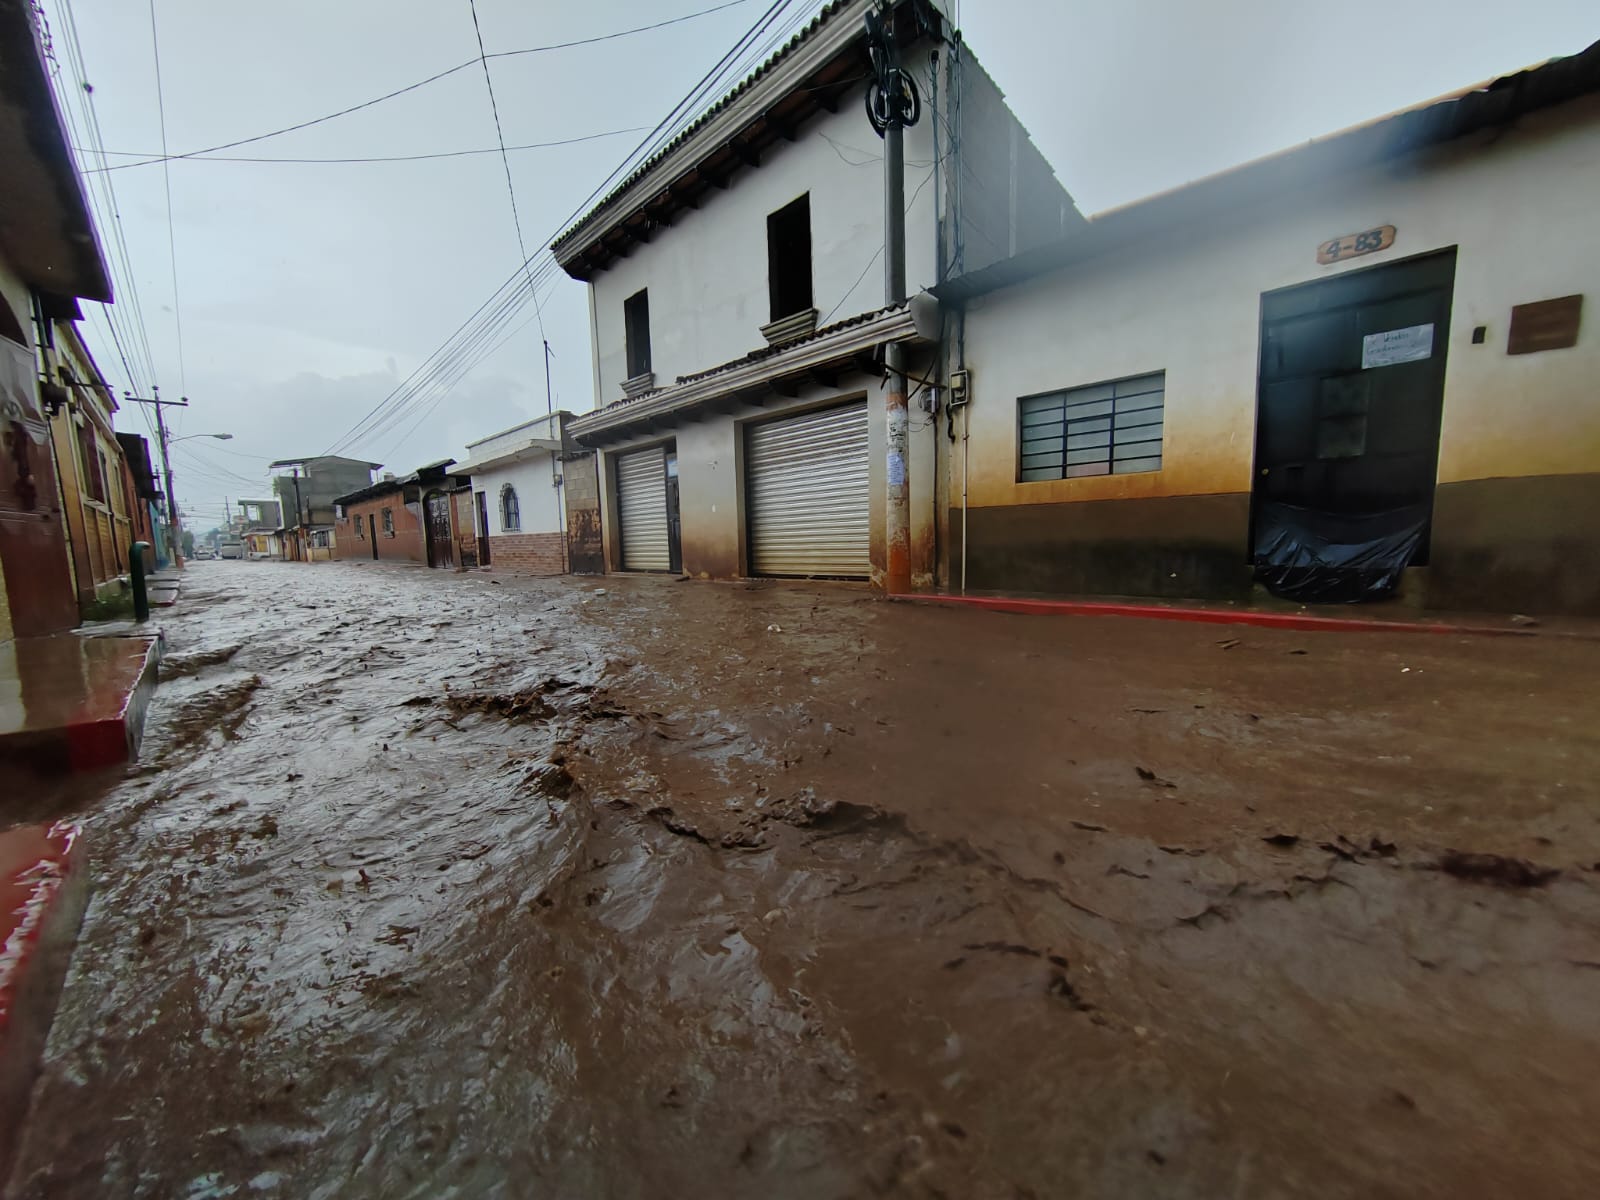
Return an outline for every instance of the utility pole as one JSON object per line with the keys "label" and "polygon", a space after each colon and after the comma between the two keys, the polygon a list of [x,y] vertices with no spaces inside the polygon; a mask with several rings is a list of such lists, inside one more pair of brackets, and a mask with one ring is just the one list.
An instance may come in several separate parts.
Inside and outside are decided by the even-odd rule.
{"label": "utility pole", "polygon": [[[920,97],[910,76],[899,68],[894,35],[894,14],[889,0],[880,0],[877,8],[866,12],[865,19],[872,70],[867,101],[869,121],[884,142],[885,304],[894,305],[906,301],[903,130],[920,118]],[[884,589],[893,596],[911,590],[909,485],[908,480],[909,419],[904,346],[893,341],[884,348],[886,369],[887,489],[887,566]]]}
{"label": "utility pole", "polygon": [[553,415],[553,395],[551,385],[551,373],[550,369],[551,349],[548,340],[543,340],[546,391],[547,395],[547,415]]}
{"label": "utility pole", "polygon": [[175,566],[183,566],[180,518],[176,502],[169,455],[170,435],[163,416],[163,407],[189,407],[189,402],[185,396],[178,401],[165,401],[159,398],[159,387],[152,386],[152,398],[143,398],[125,394],[126,401],[154,405],[160,454],[165,481],[165,491],[170,549]]}

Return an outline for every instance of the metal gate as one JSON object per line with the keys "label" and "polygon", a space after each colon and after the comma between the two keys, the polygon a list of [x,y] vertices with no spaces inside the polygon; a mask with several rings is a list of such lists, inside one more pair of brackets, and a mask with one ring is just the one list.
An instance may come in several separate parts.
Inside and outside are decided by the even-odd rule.
{"label": "metal gate", "polygon": [[615,458],[622,568],[629,571],[668,571],[672,569],[668,508],[665,447],[654,448],[621,455]]}
{"label": "metal gate", "polygon": [[755,575],[865,578],[870,575],[869,419],[866,400],[751,426],[747,433],[747,510],[750,568]]}
{"label": "metal gate", "polygon": [[427,495],[425,503],[428,565],[437,568],[454,568],[454,553],[451,518],[451,497],[448,493],[434,492]]}

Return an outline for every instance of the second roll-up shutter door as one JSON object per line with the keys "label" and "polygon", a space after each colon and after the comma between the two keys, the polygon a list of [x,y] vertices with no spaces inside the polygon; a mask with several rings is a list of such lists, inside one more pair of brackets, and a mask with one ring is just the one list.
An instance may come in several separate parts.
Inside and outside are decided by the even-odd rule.
{"label": "second roll-up shutter door", "polygon": [[620,456],[616,457],[618,506],[623,568],[630,571],[666,571],[671,570],[666,489],[665,451],[661,446]]}
{"label": "second roll-up shutter door", "polygon": [[867,578],[871,572],[870,553],[868,407],[864,401],[751,426],[747,432],[747,515],[752,573],[759,575]]}

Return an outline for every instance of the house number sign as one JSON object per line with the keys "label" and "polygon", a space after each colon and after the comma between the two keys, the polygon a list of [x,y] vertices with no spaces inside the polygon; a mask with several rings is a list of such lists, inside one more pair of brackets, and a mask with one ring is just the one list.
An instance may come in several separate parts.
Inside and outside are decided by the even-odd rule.
{"label": "house number sign", "polygon": [[1393,246],[1396,234],[1396,226],[1387,225],[1333,239],[1318,245],[1317,263],[1324,265],[1383,250]]}

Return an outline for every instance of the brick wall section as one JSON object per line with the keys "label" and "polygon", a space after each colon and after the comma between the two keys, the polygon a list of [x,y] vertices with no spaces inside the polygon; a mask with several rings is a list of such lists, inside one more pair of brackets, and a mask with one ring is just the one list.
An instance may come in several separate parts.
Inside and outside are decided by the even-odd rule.
{"label": "brick wall section", "polygon": [[[425,535],[418,514],[404,504],[401,493],[397,491],[389,495],[376,497],[347,506],[344,518],[335,522],[336,557],[340,559],[373,559],[372,543],[368,538],[368,514],[372,516],[377,538],[378,558],[385,561],[427,562]],[[384,532],[383,511],[387,507],[392,513],[394,536],[389,538]],[[359,522],[362,536],[357,536],[355,525]]]}
{"label": "brick wall section", "polygon": [[490,538],[490,557],[493,569],[539,575],[558,575],[566,572],[565,539],[560,533],[534,533],[511,535],[495,535]]}

